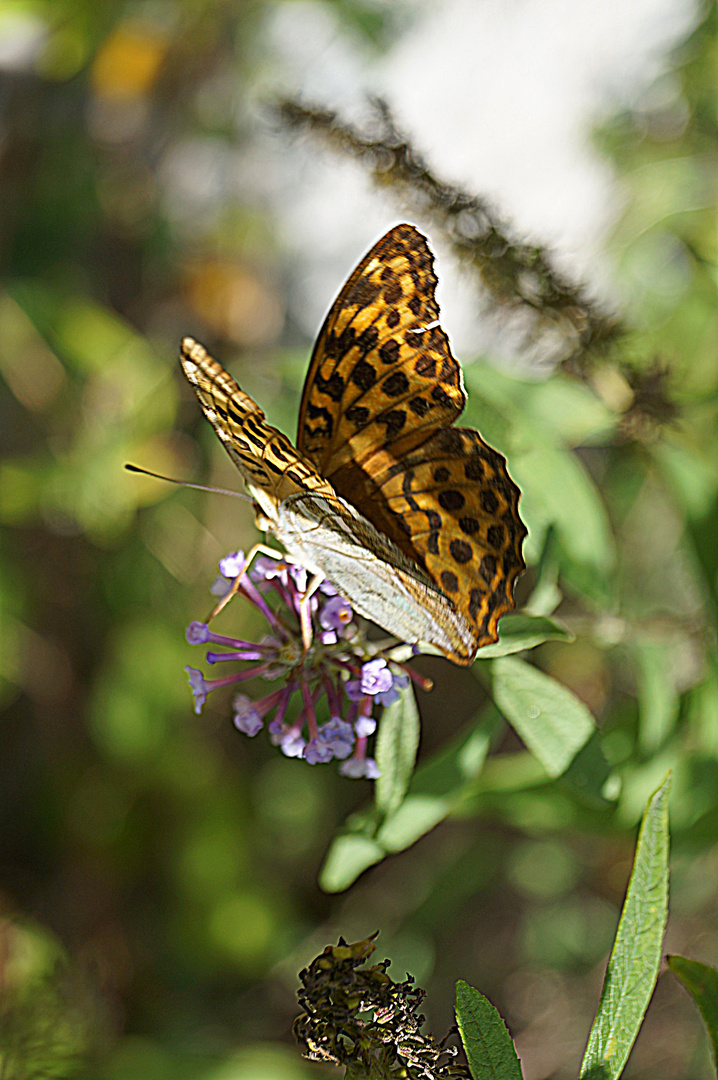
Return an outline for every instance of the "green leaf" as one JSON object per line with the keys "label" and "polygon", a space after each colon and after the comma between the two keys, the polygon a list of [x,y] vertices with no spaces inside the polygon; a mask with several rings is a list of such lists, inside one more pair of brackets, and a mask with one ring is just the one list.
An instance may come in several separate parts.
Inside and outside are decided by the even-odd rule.
{"label": "green leaf", "polygon": [[690,994],[701,1013],[710,1037],[713,1051],[714,1062],[718,1069],[718,971],[711,967],[679,955],[667,956],[667,964],[673,974]]}
{"label": "green leaf", "polygon": [[616,557],[613,536],[605,507],[593,482],[576,457],[569,451],[547,445],[533,447],[530,452],[513,456],[511,463],[512,475],[524,493],[523,507],[530,529],[539,533],[553,524],[562,549],[569,560],[588,571],[603,588],[608,588]]}
{"label": "green leaf", "polygon": [[525,436],[527,421],[531,428],[534,440],[575,446],[606,437],[616,426],[616,415],[589,389],[570,377],[555,373],[552,378],[545,380],[518,379],[505,373],[492,364],[475,361],[465,367],[465,380],[470,393],[471,408],[481,407],[487,400],[508,414],[521,416],[521,436]]}
{"label": "green leaf", "polygon": [[477,661],[504,656],[532,648],[548,640],[572,640],[573,636],[569,630],[551,618],[518,613],[503,616],[499,624],[499,640],[495,643],[482,647],[477,656]]}
{"label": "green leaf", "polygon": [[503,657],[492,662],[493,696],[495,703],[515,729],[529,749],[552,777],[560,776],[595,730],[594,720],[589,710],[572,692],[552,678],[521,660],[511,657]]}
{"label": "green leaf", "polygon": [[375,784],[375,802],[378,810],[385,814],[390,814],[400,806],[404,798],[413,772],[419,743],[420,727],[418,712],[413,688],[410,684],[399,691],[399,697],[393,704],[384,709],[380,720],[376,744],[376,760],[380,774]]}
{"label": "green leaf", "polygon": [[386,854],[383,847],[370,837],[352,834],[342,834],[333,840],[319,878],[320,887],[327,893],[341,892],[349,887],[366,869],[382,860]]}
{"label": "green leaf", "polygon": [[611,770],[602,749],[600,733],[596,729],[592,736],[578,752],[561,778],[561,785],[572,790],[580,796],[583,802],[599,809],[605,808],[615,801],[616,791],[613,799],[607,793],[612,785],[608,783],[611,776]]}
{"label": "green leaf", "polygon": [[662,642],[643,640],[634,645],[637,663],[639,722],[639,745],[644,754],[654,754],[672,731],[679,712],[679,699],[671,673],[671,656],[668,645]]}
{"label": "green leaf", "polygon": [[471,725],[448,745],[421,765],[412,776],[407,795],[395,811],[384,816],[374,804],[352,814],[343,833],[332,842],[320,879],[321,887],[330,893],[347,889],[364,870],[380,861],[388,854],[398,852],[410,846],[452,812],[481,771],[494,733],[506,723],[493,706],[484,711],[479,721]]}
{"label": "green leaf", "polygon": [[654,448],[653,453],[669,483],[676,501],[684,510],[686,522],[686,534],[692,546],[699,573],[698,585],[706,599],[710,601],[713,618],[718,617],[718,546],[715,542],[718,526],[718,498],[716,491],[718,476],[714,457],[703,456],[684,447],[675,447],[668,445]]}
{"label": "green leaf", "polygon": [[406,798],[394,813],[387,815],[377,834],[377,839],[387,851],[394,853],[409,847],[451,813],[467,788],[481,772],[488,752],[493,734],[504,722],[495,709],[491,707],[482,714],[481,719],[417,769],[411,780]]}
{"label": "green leaf", "polygon": [[377,835],[377,840],[386,853],[396,853],[410,847],[419,839],[446,818],[451,808],[450,800],[438,798],[434,796],[408,795],[396,811],[389,816]]}
{"label": "green leaf", "polygon": [[623,1069],[638,1032],[655,986],[661,959],[661,951],[668,910],[668,863],[669,843],[667,801],[670,784],[670,773],[649,800],[641,824],[632,872],[605,978],[598,1010],[592,1026],[580,1074],[581,1080],[617,1080]]}
{"label": "green leaf", "polygon": [[521,1080],[522,1074],[519,1060],[512,1040],[505,1023],[498,1011],[480,992],[465,982],[459,981],[456,987],[456,1013],[458,1025],[471,1073],[475,1080]]}
{"label": "green leaf", "polygon": [[531,384],[531,394],[526,396],[530,413],[567,446],[576,446],[605,439],[616,427],[616,414],[605,405],[594,392],[573,378],[556,373],[552,378]]}

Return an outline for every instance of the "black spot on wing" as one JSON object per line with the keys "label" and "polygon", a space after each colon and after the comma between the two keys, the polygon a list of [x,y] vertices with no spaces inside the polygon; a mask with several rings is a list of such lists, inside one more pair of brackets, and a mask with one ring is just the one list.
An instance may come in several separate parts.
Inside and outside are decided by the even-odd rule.
{"label": "black spot on wing", "polygon": [[453,539],[449,546],[450,553],[456,562],[463,565],[471,561],[473,553],[471,545],[460,539]]}
{"label": "black spot on wing", "polygon": [[376,373],[373,367],[365,360],[361,359],[355,365],[350,377],[351,381],[362,391],[367,391],[373,386],[376,381]]}
{"label": "black spot on wing", "polygon": [[358,428],[366,424],[369,418],[369,409],[363,406],[355,405],[351,405],[346,411],[344,415],[347,420]]}
{"label": "black spot on wing", "polygon": [[383,364],[389,365],[397,362],[400,354],[400,347],[398,342],[394,339],[390,339],[382,345],[379,350],[379,356]]}
{"label": "black spot on wing", "polygon": [[395,305],[403,296],[403,290],[399,280],[397,279],[389,283],[384,290],[384,300],[389,305]]}
{"label": "black spot on wing", "polygon": [[432,403],[421,397],[414,397],[408,403],[408,407],[419,417],[423,417],[433,407]]}
{"label": "black spot on wing", "polygon": [[505,533],[503,526],[497,525],[491,525],[487,531],[487,542],[489,546],[500,550],[503,546]]}
{"label": "black spot on wing", "polygon": [[349,305],[355,305],[359,307],[366,307],[375,301],[381,290],[381,286],[370,278],[364,277],[359,279],[347,294],[346,300]]}
{"label": "black spot on wing", "polygon": [[330,411],[324,407],[315,405],[310,401],[307,407],[307,418],[318,423],[310,425],[305,425],[305,436],[319,434],[327,438],[331,438],[333,431],[334,422],[333,417]]}
{"label": "black spot on wing", "polygon": [[482,508],[486,513],[491,514],[495,513],[498,505],[498,498],[495,493],[495,492],[490,489],[486,489],[480,492],[480,500]]}
{"label": "black spot on wing", "polygon": [[406,412],[403,410],[391,410],[377,417],[377,422],[386,426],[386,436],[387,442],[391,440],[401,431],[405,424],[406,420]]}
{"label": "black spot on wing", "polygon": [[314,385],[318,391],[325,394],[333,401],[338,402],[341,398],[344,392],[345,386],[344,380],[338,372],[334,371],[329,378],[324,378],[318,370],[315,376]]}
{"label": "black spot on wing", "polygon": [[453,456],[457,456],[462,454],[464,449],[461,433],[452,427],[449,427],[441,430],[438,441],[439,446],[444,452]]}
{"label": "black spot on wing", "polygon": [[434,386],[431,392],[431,396],[436,403],[445,408],[451,407],[452,403],[452,399],[441,386]]}
{"label": "black spot on wing", "polygon": [[491,584],[496,573],[497,561],[495,556],[489,554],[484,556],[481,561],[479,572],[480,575],[487,584]]}
{"label": "black spot on wing", "polygon": [[462,509],[465,503],[465,498],[461,492],[453,489],[441,491],[438,497],[438,501],[441,507],[447,511],[456,511]]}
{"label": "black spot on wing", "polygon": [[457,576],[451,571],[445,570],[441,572],[440,578],[443,589],[449,593],[453,593],[457,592],[459,586]]}
{"label": "black spot on wing", "polygon": [[428,379],[434,378],[436,375],[437,362],[436,358],[427,353],[420,356],[416,361],[414,369],[417,374]]}
{"label": "black spot on wing", "polygon": [[465,475],[468,480],[477,481],[483,479],[484,475],[484,463],[479,457],[471,457],[466,463],[464,469]]}
{"label": "black spot on wing", "polygon": [[480,525],[478,520],[473,517],[467,516],[459,519],[458,523],[461,530],[463,532],[467,535],[473,535],[479,531]]}
{"label": "black spot on wing", "polygon": [[356,344],[365,355],[377,346],[379,335],[379,331],[375,325],[371,325],[358,336]]}
{"label": "black spot on wing", "polygon": [[409,388],[409,383],[407,377],[402,370],[393,373],[383,381],[381,388],[384,394],[390,397],[399,397],[407,393]]}

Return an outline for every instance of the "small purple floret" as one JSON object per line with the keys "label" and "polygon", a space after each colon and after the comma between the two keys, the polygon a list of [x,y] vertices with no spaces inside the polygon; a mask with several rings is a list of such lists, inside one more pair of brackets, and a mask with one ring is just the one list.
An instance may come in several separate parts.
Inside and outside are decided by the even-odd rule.
{"label": "small purple floret", "polygon": [[317,738],[309,741],[305,746],[303,750],[303,758],[310,764],[322,764],[332,760],[333,756],[331,748],[325,745]]}
{"label": "small purple floret", "polygon": [[352,621],[353,615],[352,609],[345,599],[339,595],[335,595],[326,602],[319,613],[319,621],[321,626],[328,631],[343,631],[346,626]]}
{"label": "small purple floret", "polygon": [[361,683],[363,692],[373,696],[387,692],[392,687],[393,677],[385,659],[378,658],[365,663],[362,668]]}
{"label": "small purple floret", "polygon": [[282,751],[287,757],[302,757],[306,743],[300,732],[295,729],[289,729],[281,738],[279,744]]}
{"label": "small purple floret", "polygon": [[252,700],[244,694],[237,694],[234,699],[233,706],[234,711],[233,718],[234,725],[242,732],[250,737],[254,736],[263,728],[263,723],[260,715]]}
{"label": "small purple floret", "polygon": [[189,644],[193,645],[204,644],[210,640],[211,634],[207,625],[198,621],[194,621],[189,624],[186,633],[186,639]]}
{"label": "small purple floret", "polygon": [[355,729],[352,725],[338,717],[332,717],[329,722],[324,725],[319,729],[318,738],[331,752],[332,756],[338,759],[343,759],[349,756],[353,749],[355,741]]}
{"label": "small purple floret", "polygon": [[196,713],[200,714],[209,690],[202,672],[187,665],[185,669],[188,675],[191,690],[195,698],[194,707]]}
{"label": "small purple floret", "polygon": [[286,588],[290,581],[289,564],[283,559],[274,560],[268,556],[261,555],[256,559],[250,572],[250,579],[258,585],[268,584],[275,580]]}
{"label": "small purple floret", "polygon": [[360,715],[355,722],[354,727],[357,738],[364,739],[369,737],[375,732],[377,724],[375,719],[370,716]]}
{"label": "small purple floret", "polygon": [[393,683],[389,690],[375,694],[375,701],[379,704],[384,707],[391,705],[399,698],[399,690],[405,688],[409,683],[409,677],[398,673],[393,673]]}
{"label": "small purple floret", "polygon": [[239,551],[228,555],[219,561],[219,566],[220,572],[227,579],[234,580],[241,574],[245,567],[246,563],[245,557],[243,551]]}
{"label": "small purple floret", "polygon": [[221,575],[220,574],[210,588],[210,593],[219,599],[221,599],[229,593],[231,589],[231,582]]}
{"label": "small purple floret", "polygon": [[364,778],[372,780],[378,779],[381,774],[373,758],[358,758],[354,757],[342,762],[339,768],[340,773],[349,778]]}

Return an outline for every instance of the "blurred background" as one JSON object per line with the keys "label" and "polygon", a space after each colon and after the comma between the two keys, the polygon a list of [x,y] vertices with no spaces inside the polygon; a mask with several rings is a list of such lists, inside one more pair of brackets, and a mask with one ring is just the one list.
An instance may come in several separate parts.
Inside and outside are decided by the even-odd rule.
{"label": "blurred background", "polygon": [[[410,971],[427,990],[428,1026],[439,1039],[452,1023],[453,984],[462,977],[488,995],[510,1023],[528,1080],[576,1076],[622,900],[642,806],[670,767],[674,770],[672,913],[665,950],[718,961],[718,670],[715,629],[718,597],[716,212],[718,148],[716,7],[683,0],[578,5],[562,0],[392,0],[0,0],[0,704],[0,1076],[5,1080],[93,1075],[101,1080],[286,1080],[334,1073],[301,1061],[291,1039],[298,971],[340,933],[352,941],[381,929],[377,955],[392,957],[394,979]],[[195,717],[183,669],[199,659],[183,638],[188,621],[205,616],[218,558],[256,539],[249,507],[123,472],[126,461],[178,477],[237,487],[238,478],[177,371],[177,344],[186,332],[204,341],[290,437],[313,336],[346,275],[383,231],[407,217],[428,233],[437,258],[443,323],[465,368],[470,403],[465,418],[508,454],[530,531],[519,601],[562,618],[577,640],[540,646],[532,659],[586,701],[601,728],[597,747],[611,780],[594,793],[532,772],[517,738],[502,728],[484,774],[445,823],[335,896],[316,884],[332,834],[372,796],[370,784],[278,755],[262,734],[251,742],[231,728],[229,700],[213,700]],[[699,1018],[679,986],[662,977],[626,1075],[708,1078],[712,1066]],[[392,149],[401,141],[372,96],[379,95],[432,175],[477,197],[505,231],[493,273],[447,205],[398,175]],[[428,657],[418,664],[437,684],[422,700],[424,763],[471,723],[488,698],[472,673]],[[503,265],[523,243],[545,282],[569,282],[561,309]],[[341,135],[344,124],[383,144],[370,163]],[[285,97],[338,113],[327,121],[277,110]],[[240,637],[258,628],[237,604],[224,624]]]}

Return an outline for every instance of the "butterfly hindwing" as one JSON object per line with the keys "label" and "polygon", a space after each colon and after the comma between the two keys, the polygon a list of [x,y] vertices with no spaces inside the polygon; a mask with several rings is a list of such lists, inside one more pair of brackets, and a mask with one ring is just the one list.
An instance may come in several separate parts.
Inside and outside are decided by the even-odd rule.
{"label": "butterfly hindwing", "polygon": [[249,395],[243,392],[226,370],[194,339],[185,336],[180,347],[180,359],[185,375],[194,388],[203,411],[264,512],[271,519],[276,517],[276,506],[290,494],[303,490],[310,490],[333,494],[332,486],[320,477],[313,465],[296,450],[286,436],[267,423],[264,413]]}

